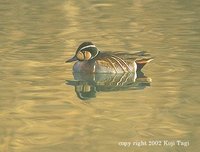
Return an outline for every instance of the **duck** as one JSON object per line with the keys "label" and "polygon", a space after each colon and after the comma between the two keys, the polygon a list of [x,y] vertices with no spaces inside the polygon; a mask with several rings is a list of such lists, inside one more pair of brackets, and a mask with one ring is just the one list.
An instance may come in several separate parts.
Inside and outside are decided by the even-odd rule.
{"label": "duck", "polygon": [[148,63],[154,59],[151,57],[143,51],[141,51],[134,53],[127,53],[116,51],[118,52],[105,52],[101,51],[91,42],[82,42],[84,43],[80,44],[76,51],[74,56],[66,61],[66,63],[76,61],[73,67],[73,72],[76,73],[130,73],[139,71]]}

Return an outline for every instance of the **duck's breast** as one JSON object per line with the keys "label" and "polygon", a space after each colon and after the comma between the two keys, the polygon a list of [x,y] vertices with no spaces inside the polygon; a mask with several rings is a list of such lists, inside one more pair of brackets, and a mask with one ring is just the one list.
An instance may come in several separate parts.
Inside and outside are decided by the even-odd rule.
{"label": "duck's breast", "polygon": [[86,61],[78,61],[74,64],[73,69],[73,71],[77,73],[94,73],[94,63],[93,63]]}

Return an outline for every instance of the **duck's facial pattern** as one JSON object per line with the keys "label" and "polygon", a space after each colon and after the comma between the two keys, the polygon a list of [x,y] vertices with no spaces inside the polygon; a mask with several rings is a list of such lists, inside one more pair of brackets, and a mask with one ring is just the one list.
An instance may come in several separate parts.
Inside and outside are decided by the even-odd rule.
{"label": "duck's facial pattern", "polygon": [[88,51],[84,51],[85,60],[90,60],[92,56],[90,52]]}
{"label": "duck's facial pattern", "polygon": [[65,62],[69,62],[78,61],[76,60],[81,61],[88,61],[94,59],[99,53],[100,52],[94,44],[90,42],[85,42],[81,44],[78,48],[76,52],[75,56]]}
{"label": "duck's facial pattern", "polygon": [[88,51],[79,51],[76,55],[76,56],[79,61],[83,61],[86,60],[87,61],[91,59],[92,58],[92,54]]}
{"label": "duck's facial pattern", "polygon": [[82,52],[78,52],[76,55],[77,59],[81,61],[85,60],[83,59],[85,58],[83,53]]}
{"label": "duck's facial pattern", "polygon": [[93,59],[98,55],[99,51],[93,43],[89,42],[85,42],[81,44],[78,48],[76,52],[76,58],[80,61],[87,61]]}

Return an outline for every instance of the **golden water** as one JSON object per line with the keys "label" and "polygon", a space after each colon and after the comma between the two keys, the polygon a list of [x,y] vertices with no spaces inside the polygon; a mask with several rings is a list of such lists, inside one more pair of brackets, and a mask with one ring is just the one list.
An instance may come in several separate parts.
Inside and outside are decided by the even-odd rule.
{"label": "golden water", "polygon": [[[112,0],[106,1],[51,0],[45,1],[36,0],[32,1],[6,1],[0,0],[0,7],[0,81],[0,151],[5,152],[73,152],[85,151],[108,152],[112,151],[119,152],[123,151],[156,152],[178,151],[197,152],[200,143],[199,110],[199,75],[200,29],[199,8],[200,2],[196,0],[190,1],[180,0],[162,1],[154,0],[116,1]],[[99,82],[97,86],[77,86],[76,91],[90,91],[91,87],[95,88],[86,100],[82,100],[75,91],[75,85],[70,85],[68,81],[76,82],[71,71],[73,64],[65,64],[65,60],[73,55],[79,44],[85,41],[92,41],[100,50],[132,52],[139,50],[149,51],[156,59],[145,67],[143,71],[149,82],[133,81],[132,87],[117,88],[104,80]],[[138,141],[148,142],[152,141],[171,142],[178,140],[189,142],[189,146],[168,145],[156,146],[143,146],[139,147],[132,144]],[[120,142],[132,142],[131,147],[122,146]]]}

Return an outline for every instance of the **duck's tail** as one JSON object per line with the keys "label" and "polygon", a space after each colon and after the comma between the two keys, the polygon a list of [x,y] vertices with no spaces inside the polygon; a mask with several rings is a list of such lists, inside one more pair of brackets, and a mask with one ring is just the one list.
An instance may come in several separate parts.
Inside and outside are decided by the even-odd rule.
{"label": "duck's tail", "polygon": [[134,62],[137,64],[137,71],[141,71],[141,70],[144,66],[146,64],[152,61],[154,59],[152,58],[141,58],[143,59],[138,59]]}

